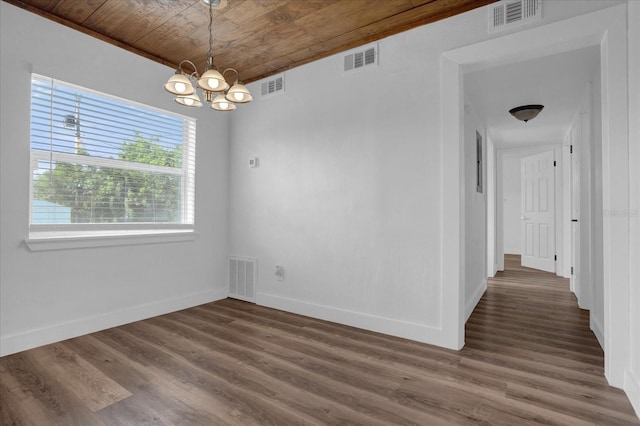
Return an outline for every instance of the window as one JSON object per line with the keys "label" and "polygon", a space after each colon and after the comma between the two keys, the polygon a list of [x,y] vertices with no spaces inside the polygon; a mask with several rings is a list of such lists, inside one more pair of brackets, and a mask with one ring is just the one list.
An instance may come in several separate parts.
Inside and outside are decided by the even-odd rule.
{"label": "window", "polygon": [[31,171],[30,237],[42,232],[57,236],[69,236],[112,235],[139,232],[149,233],[193,230],[194,218],[195,140],[195,120],[34,74],[31,83],[31,133],[30,137]]}

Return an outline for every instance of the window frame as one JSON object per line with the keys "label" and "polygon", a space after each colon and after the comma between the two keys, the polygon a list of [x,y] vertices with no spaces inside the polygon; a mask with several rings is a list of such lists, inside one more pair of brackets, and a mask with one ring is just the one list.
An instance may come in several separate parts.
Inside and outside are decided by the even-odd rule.
{"label": "window frame", "polygon": [[[144,244],[195,240],[198,236],[195,230],[195,177],[196,119],[70,83],[38,74],[32,73],[30,81],[30,92],[32,92],[35,81],[43,81],[85,93],[125,104],[137,108],[172,116],[183,120],[182,139],[182,165],[179,169],[174,167],[130,162],[113,158],[108,158],[33,148],[31,133],[33,126],[33,101],[31,101],[28,144],[29,154],[29,200],[28,236],[24,241],[27,247],[33,251],[138,244]],[[34,171],[38,169],[40,161],[57,162],[90,166],[178,176],[182,177],[181,223],[143,222],[40,224],[33,224],[34,196]]]}

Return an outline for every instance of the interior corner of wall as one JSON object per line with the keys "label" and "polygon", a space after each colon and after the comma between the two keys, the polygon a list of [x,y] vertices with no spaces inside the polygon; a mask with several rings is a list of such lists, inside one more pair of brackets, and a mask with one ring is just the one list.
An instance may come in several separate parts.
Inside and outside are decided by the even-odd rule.
{"label": "interior corner of wall", "polygon": [[624,384],[624,390],[635,411],[637,416],[640,418],[640,379],[634,371],[626,369],[625,373]]}

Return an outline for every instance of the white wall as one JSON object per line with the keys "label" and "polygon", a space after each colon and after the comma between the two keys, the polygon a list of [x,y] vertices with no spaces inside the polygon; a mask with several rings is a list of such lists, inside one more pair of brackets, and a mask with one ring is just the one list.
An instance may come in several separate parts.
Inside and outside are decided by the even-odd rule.
{"label": "white wall", "polygon": [[487,161],[486,165],[487,181],[487,190],[486,194],[487,200],[487,277],[494,277],[497,272],[497,231],[496,227],[497,223],[496,195],[497,191],[497,185],[496,178],[497,174],[496,155],[496,150],[491,135],[487,131]]}
{"label": "white wall", "polygon": [[[437,50],[408,32],[380,42],[380,66],[348,74],[342,74],[342,56],[336,56],[286,72],[284,94],[257,100],[235,115],[232,129],[230,211],[231,253],[258,257],[260,264],[256,301],[261,304],[426,341],[436,341],[440,322],[440,206],[440,141],[437,133],[430,130],[438,121],[438,91],[427,85],[427,75],[438,75]],[[285,281],[276,281],[273,272],[275,264],[285,266]],[[260,168],[251,169],[245,165],[250,156],[260,157]],[[424,54],[406,56],[413,47],[420,49]]]}
{"label": "white wall", "polygon": [[226,116],[207,111],[197,112],[196,229],[198,239],[188,242],[32,252],[24,244],[28,229],[29,207],[29,151],[30,73],[34,72],[181,114],[192,112],[175,104],[161,86],[174,71],[5,3],[0,2],[0,219],[0,354],[6,354],[100,329],[225,297],[227,244],[228,126]]}
{"label": "white wall", "polygon": [[[487,140],[486,125],[479,117],[473,106],[468,101],[465,105],[464,135],[465,209],[465,319],[468,319],[487,288],[487,207],[486,203],[488,187],[487,178]],[[477,165],[476,132],[480,134],[482,141],[482,192],[477,192]]]}
{"label": "white wall", "polygon": [[505,155],[503,150],[502,171],[502,193],[504,253],[520,255],[522,250],[521,241],[521,165],[520,163],[521,154],[511,155]]}
{"label": "white wall", "polygon": [[[589,178],[591,191],[590,198],[584,194],[580,199],[581,205],[581,213],[588,209],[589,226],[579,228],[584,231],[579,241],[588,243],[580,245],[586,249],[581,253],[583,257],[581,267],[588,261],[589,277],[587,284],[587,304],[591,307],[590,316],[591,328],[602,346],[604,342],[604,299],[604,276],[603,225],[602,214],[603,210],[602,191],[602,89],[600,79],[601,75],[599,68],[593,78],[593,86],[588,100],[589,106],[590,123],[583,124],[590,145],[589,150],[591,155],[584,158],[584,166],[591,172],[583,175],[582,182]],[[585,205],[585,198],[589,201],[590,205]]]}
{"label": "white wall", "polygon": [[629,301],[630,321],[629,340],[630,344],[629,353],[630,364],[625,372],[624,387],[637,413],[640,417],[640,260],[640,206],[640,119],[640,60],[640,2],[630,1],[628,18],[629,32],[629,44],[628,48],[629,56],[628,66],[629,88],[629,142],[630,200],[629,207],[630,261],[629,265],[630,281]]}

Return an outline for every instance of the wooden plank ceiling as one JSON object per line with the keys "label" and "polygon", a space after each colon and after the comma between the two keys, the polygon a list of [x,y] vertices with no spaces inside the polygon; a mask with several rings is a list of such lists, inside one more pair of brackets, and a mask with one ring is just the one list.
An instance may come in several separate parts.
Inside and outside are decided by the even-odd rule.
{"label": "wooden plank ceiling", "polygon": [[[214,9],[213,36],[214,61],[220,70],[230,67],[236,68],[245,82],[255,81],[303,64],[416,27],[492,3],[497,0],[222,0],[220,6]],[[173,68],[183,59],[190,59],[203,71],[206,63],[209,35],[209,9],[201,0],[3,0],[9,3],[45,17]]]}

